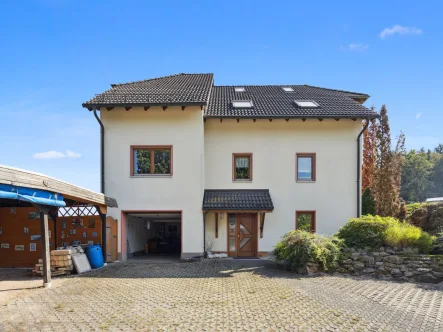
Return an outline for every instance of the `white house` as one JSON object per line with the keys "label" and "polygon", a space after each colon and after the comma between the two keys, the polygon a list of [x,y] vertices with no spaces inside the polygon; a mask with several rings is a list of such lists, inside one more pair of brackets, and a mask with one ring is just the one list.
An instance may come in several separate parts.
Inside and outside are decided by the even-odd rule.
{"label": "white house", "polygon": [[300,228],[331,235],[350,218],[360,214],[360,137],[362,133],[362,120],[374,118],[378,114],[361,105],[370,97],[366,94],[301,85],[237,86],[215,86],[212,74],[179,74],[164,77],[122,84],[112,84],[110,89],[82,105],[93,111],[102,128],[102,191],[118,200],[120,208],[107,211],[119,222],[119,253],[121,260],[145,250],[151,253],[180,253],[182,258],[203,255],[204,248],[236,257],[257,257],[271,251],[280,237],[290,230]]}

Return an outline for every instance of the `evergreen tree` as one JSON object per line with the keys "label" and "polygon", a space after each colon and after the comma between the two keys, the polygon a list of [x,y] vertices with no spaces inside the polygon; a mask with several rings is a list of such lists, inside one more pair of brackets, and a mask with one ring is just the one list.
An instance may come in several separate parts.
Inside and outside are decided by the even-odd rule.
{"label": "evergreen tree", "polygon": [[364,191],[362,197],[362,215],[369,215],[367,214],[373,215],[375,214],[374,205],[374,200],[371,194],[371,191],[369,187],[367,187]]}
{"label": "evergreen tree", "polygon": [[384,104],[380,111],[379,123],[377,132],[376,153],[376,165],[371,193],[374,199],[375,209],[376,214],[383,216],[391,216],[398,217],[400,210],[400,200],[399,196],[401,180],[402,155],[404,148],[404,135],[401,134],[396,145],[396,151],[392,151],[390,131],[389,120],[386,107]]}
{"label": "evergreen tree", "polygon": [[443,154],[443,144],[440,143],[434,150],[434,152],[438,153],[439,154]]}
{"label": "evergreen tree", "polygon": [[[376,119],[372,119],[369,126],[363,134],[363,154],[362,177],[362,191],[364,194],[365,189],[372,186],[374,172],[376,164],[376,144],[377,126]],[[374,107],[371,108],[374,110]],[[366,123],[363,124],[366,125]]]}

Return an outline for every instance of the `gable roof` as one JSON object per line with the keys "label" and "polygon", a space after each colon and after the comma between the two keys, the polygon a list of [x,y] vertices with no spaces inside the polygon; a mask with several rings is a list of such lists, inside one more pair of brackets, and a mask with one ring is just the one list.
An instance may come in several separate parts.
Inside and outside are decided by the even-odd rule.
{"label": "gable roof", "polygon": [[111,88],[103,93],[97,95],[93,98],[83,104],[83,107],[91,108],[94,107],[117,106],[133,106],[156,105],[205,105],[207,104],[211,88],[213,84],[213,74],[182,74],[173,75],[121,84],[111,84]]}
{"label": "gable roof", "polygon": [[[234,86],[214,86],[212,90],[210,100],[208,106],[205,111],[205,117],[230,118],[348,118],[372,118],[377,117],[377,113],[360,104],[356,99],[361,99],[365,100],[370,96],[354,92],[328,89],[305,85],[267,85],[263,86],[244,86],[245,92],[235,92]],[[253,108],[235,108],[231,105],[233,100],[237,101],[246,100],[252,101]],[[319,105],[314,108],[300,107],[294,102],[295,100],[306,101],[313,101]],[[288,92],[284,91],[282,87],[291,87],[294,91]]]}
{"label": "gable roof", "polygon": [[229,210],[270,211],[274,210],[273,203],[268,189],[236,189],[232,190],[205,190],[202,207],[203,211],[214,210]]}
{"label": "gable roof", "polygon": [[[204,118],[303,118],[332,118],[336,119],[345,118],[376,118],[378,114],[362,105],[370,95],[362,93],[324,88],[306,85],[273,85],[253,86],[249,85],[225,86],[213,86],[213,74],[179,74],[139,81],[119,84],[111,84],[111,89],[99,94],[82,105],[89,109],[104,107],[161,106],[175,105],[180,106],[193,105],[206,106],[204,112]],[[232,101],[252,101],[252,107],[246,108],[233,107]],[[296,104],[295,100],[315,102],[319,107],[301,107]],[[245,87],[245,92],[235,92],[235,87]],[[294,90],[290,92],[284,91],[282,87],[290,87]]]}

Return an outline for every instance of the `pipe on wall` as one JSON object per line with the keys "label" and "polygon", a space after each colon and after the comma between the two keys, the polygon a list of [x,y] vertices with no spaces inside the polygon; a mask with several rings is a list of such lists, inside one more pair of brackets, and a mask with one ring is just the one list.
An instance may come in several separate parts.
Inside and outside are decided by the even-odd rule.
{"label": "pipe on wall", "polygon": [[370,122],[370,119],[368,118],[365,125],[357,137],[357,217],[361,217],[361,183],[360,185],[361,179],[361,141],[360,143],[361,136],[368,127]]}
{"label": "pipe on wall", "polygon": [[101,129],[100,134],[100,167],[101,187],[101,193],[105,194],[105,182],[104,177],[105,173],[104,156],[104,126],[97,114],[97,109],[94,109],[93,112],[96,119],[100,125]]}

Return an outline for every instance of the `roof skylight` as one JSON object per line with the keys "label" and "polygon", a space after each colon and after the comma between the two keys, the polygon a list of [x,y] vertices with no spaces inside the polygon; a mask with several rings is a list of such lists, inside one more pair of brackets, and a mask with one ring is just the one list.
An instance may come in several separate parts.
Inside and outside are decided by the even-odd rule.
{"label": "roof skylight", "polygon": [[291,87],[283,87],[283,90],[286,92],[292,92],[295,90]]}
{"label": "roof skylight", "polygon": [[253,106],[252,101],[232,101],[232,104],[234,108],[252,108]]}
{"label": "roof skylight", "polygon": [[314,101],[310,100],[309,100],[296,100],[294,101],[297,106],[303,108],[316,108],[320,106]]}
{"label": "roof skylight", "polygon": [[245,92],[245,88],[243,87],[235,87],[235,92]]}

